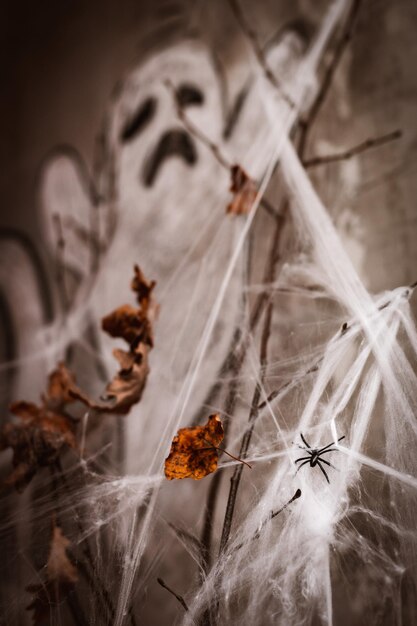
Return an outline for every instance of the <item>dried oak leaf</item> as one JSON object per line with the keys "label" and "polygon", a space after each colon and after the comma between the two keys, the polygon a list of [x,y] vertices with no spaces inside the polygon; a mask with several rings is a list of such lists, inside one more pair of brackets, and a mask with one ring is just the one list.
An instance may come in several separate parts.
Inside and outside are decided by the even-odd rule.
{"label": "dried oak leaf", "polygon": [[248,175],[240,165],[233,165],[231,168],[231,184],[230,191],[235,195],[227,207],[227,213],[235,215],[240,215],[249,213],[257,194],[257,187],[255,183]]}
{"label": "dried oak leaf", "polygon": [[167,479],[181,479],[189,477],[198,480],[213,472],[217,469],[218,457],[218,452],[217,448],[223,439],[224,435],[223,427],[218,414],[209,415],[208,421],[206,425],[180,429],[177,435],[173,439],[169,456],[165,459],[165,475]]}
{"label": "dried oak leaf", "polygon": [[0,437],[0,451],[9,447],[13,449],[13,461],[14,471],[6,478],[5,483],[14,487],[21,492],[31,480],[39,468],[55,464],[64,449],[76,447],[75,424],[70,418],[45,406],[40,407],[32,403],[24,402],[15,402],[10,407],[11,412],[19,417],[19,421],[7,423],[3,428]]}
{"label": "dried oak leaf", "polygon": [[70,545],[70,541],[63,533],[60,527],[54,523],[52,533],[48,558],[46,566],[46,579],[43,583],[26,586],[26,590],[34,595],[30,604],[26,607],[28,611],[33,611],[32,617],[34,626],[48,626],[51,622],[50,609],[60,604],[72,590],[75,584],[78,580],[77,570],[68,557],[67,550]]}

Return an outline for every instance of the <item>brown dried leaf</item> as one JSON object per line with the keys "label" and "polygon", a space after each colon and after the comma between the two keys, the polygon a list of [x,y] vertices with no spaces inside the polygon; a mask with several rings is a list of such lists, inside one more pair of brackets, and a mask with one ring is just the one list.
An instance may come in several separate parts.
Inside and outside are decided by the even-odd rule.
{"label": "brown dried leaf", "polygon": [[13,463],[14,469],[4,483],[14,486],[18,491],[22,491],[27,485],[40,467],[52,465],[57,461],[63,450],[76,447],[76,440],[74,430],[74,423],[69,417],[51,410],[45,406],[39,407],[35,404],[24,402],[15,402],[10,407],[11,412],[19,417],[20,421],[6,424],[2,431],[0,445],[0,449],[5,449],[9,447],[13,449]]}
{"label": "brown dried leaf", "polygon": [[151,319],[156,315],[156,308],[151,295],[156,282],[147,282],[140,269],[135,265],[135,273],[132,283],[132,289],[136,292],[139,305],[137,309],[129,305],[121,306],[102,320],[103,329],[114,337],[122,337],[129,345],[129,351],[115,349],[114,355],[120,365],[120,369],[106,387],[104,400],[100,402],[93,401],[78,387],[74,376],[62,362],[48,377],[48,386],[40,407],[32,403],[18,402],[11,406],[11,411],[19,417],[20,421],[7,424],[0,432],[0,449],[13,448],[13,470],[5,484],[14,485],[19,492],[24,489],[39,468],[56,463],[62,451],[69,447],[76,448],[75,429],[75,422],[65,411],[65,405],[78,400],[88,407],[103,413],[127,414],[133,405],[140,401],[146,382],[149,370],[148,363],[148,353],[153,344]]}
{"label": "brown dried leaf", "polygon": [[70,541],[63,533],[60,527],[54,523],[53,528],[48,559],[46,566],[46,582],[39,584],[26,586],[26,590],[33,594],[33,599],[26,609],[34,612],[32,616],[34,626],[40,626],[49,625],[51,622],[50,612],[53,607],[59,605],[73,588],[78,579],[77,570],[70,560],[67,553],[67,549],[70,545]]}
{"label": "brown dried leaf", "polygon": [[223,439],[224,435],[223,427],[220,418],[218,414],[210,415],[206,425],[180,429],[177,435],[173,439],[169,456],[165,459],[165,475],[168,480],[181,479],[189,477],[198,480],[213,472],[217,469],[218,457],[218,452],[217,448]]}
{"label": "brown dried leaf", "polygon": [[119,371],[106,388],[106,393],[109,399],[116,402],[112,410],[114,412],[123,414],[128,412],[132,406],[140,401],[146,382],[147,376],[149,371],[148,362],[148,351],[146,347],[139,346],[137,352],[133,355],[122,350],[116,349],[112,352],[122,368]]}
{"label": "brown dried leaf", "polygon": [[79,388],[77,387],[75,377],[71,371],[67,368],[65,364],[61,362],[57,366],[57,368],[48,376],[48,387],[46,393],[42,398],[44,405],[57,410],[62,410],[65,404],[74,402],[74,391],[80,392]]}
{"label": "brown dried leaf", "polygon": [[78,579],[77,570],[70,560],[67,554],[67,550],[72,542],[64,535],[60,527],[54,523],[48,560],[47,563],[47,574],[48,580],[63,583],[75,584]]}
{"label": "brown dried leaf", "polygon": [[151,347],[153,346],[153,341],[151,325],[149,321],[142,311],[130,305],[122,305],[102,319],[102,326],[103,330],[113,337],[118,337],[122,338],[130,344],[145,343]]}
{"label": "brown dried leaf", "polygon": [[129,345],[129,351],[116,349],[112,352],[121,367],[106,387],[103,401],[99,402],[90,399],[78,389],[72,389],[70,393],[72,397],[77,399],[96,411],[120,414],[127,414],[133,405],[140,401],[146,382],[149,371],[148,362],[148,354],[153,345],[152,322],[156,314],[156,306],[152,297],[152,291],[155,285],[155,281],[147,282],[139,267],[135,266],[135,273],[131,286],[137,294],[139,309],[127,304],[119,307],[102,319],[102,327],[110,336],[123,338]]}
{"label": "brown dried leaf", "polygon": [[227,207],[227,213],[235,215],[240,215],[249,213],[257,194],[257,188],[255,183],[239,165],[235,165],[231,167],[231,184],[230,191],[235,195]]}
{"label": "brown dried leaf", "polygon": [[131,283],[131,288],[137,295],[137,300],[141,307],[143,314],[146,315],[151,304],[151,298],[152,292],[156,284],[156,281],[147,281],[147,280],[138,265],[134,265],[134,276]]}

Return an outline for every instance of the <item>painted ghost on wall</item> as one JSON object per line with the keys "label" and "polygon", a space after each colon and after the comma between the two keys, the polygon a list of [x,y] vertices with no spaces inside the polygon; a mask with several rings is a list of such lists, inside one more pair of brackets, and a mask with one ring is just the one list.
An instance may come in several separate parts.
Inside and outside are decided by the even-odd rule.
{"label": "painted ghost on wall", "polygon": [[[190,421],[203,402],[228,353],[239,318],[244,312],[242,293],[245,265],[242,254],[233,270],[207,350],[199,363],[202,336],[246,218],[228,216],[225,211],[229,198],[230,173],[215,158],[211,150],[188,131],[180,121],[173,93],[167,86],[168,79],[175,87],[178,102],[190,121],[215,143],[231,162],[240,163],[258,180],[267,166],[269,129],[255,75],[241,67],[228,68],[228,81],[233,83],[233,70],[240,85],[235,102],[228,102],[227,84],[207,47],[198,40],[186,40],[148,56],[119,85],[105,121],[99,164],[94,177],[90,176],[81,156],[73,148],[57,149],[44,162],[40,182],[40,216],[45,239],[55,263],[52,273],[59,279],[52,286],[57,312],[52,325],[40,311],[26,328],[30,336],[19,348],[18,356],[25,358],[36,347],[36,354],[46,350],[47,364],[38,370],[45,374],[59,358],[68,357],[75,368],[80,370],[95,392],[103,388],[98,373],[109,380],[116,367],[111,352],[115,344],[99,331],[101,317],[121,304],[133,301],[129,287],[134,263],[138,263],[147,277],[158,282],[155,294],[161,310],[155,328],[155,346],[150,359],[151,372],[142,401],[127,418],[127,466],[131,472],[145,469],[153,459],[152,446],[137,459],[137,440],[145,430],[149,441],[160,436],[160,423],[152,436],[151,431],[161,418],[172,414],[185,380],[193,379],[192,392],[187,400],[185,421]],[[286,31],[270,49],[268,57],[275,73],[285,79],[300,61],[305,43],[296,31]],[[21,298],[9,288],[13,271],[4,276],[6,303],[10,300],[18,336],[21,323],[12,308],[22,313]],[[32,261],[25,259],[17,264],[24,283],[31,284]],[[23,396],[32,367],[27,367],[14,389]],[[40,299],[32,294],[27,309]],[[283,116],[289,107],[282,101]]]}

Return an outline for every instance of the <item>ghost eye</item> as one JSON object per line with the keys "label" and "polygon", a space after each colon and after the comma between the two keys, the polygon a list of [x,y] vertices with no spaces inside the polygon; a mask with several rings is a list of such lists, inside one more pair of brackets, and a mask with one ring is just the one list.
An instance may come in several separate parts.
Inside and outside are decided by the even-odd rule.
{"label": "ghost eye", "polygon": [[153,98],[147,98],[136,111],[133,116],[129,119],[122,129],[120,136],[120,140],[123,142],[127,142],[131,140],[144,130],[154,116],[156,109],[156,100]]}
{"label": "ghost eye", "polygon": [[197,105],[202,105],[204,101],[204,97],[201,91],[196,87],[190,84],[181,84],[176,90],[176,97],[178,105],[182,107]]}

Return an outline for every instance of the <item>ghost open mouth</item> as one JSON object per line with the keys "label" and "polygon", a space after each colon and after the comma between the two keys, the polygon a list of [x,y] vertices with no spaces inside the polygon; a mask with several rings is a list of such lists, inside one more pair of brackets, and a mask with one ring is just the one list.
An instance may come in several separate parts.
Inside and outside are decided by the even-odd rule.
{"label": "ghost open mouth", "polygon": [[174,156],[180,157],[183,161],[189,165],[194,165],[197,160],[197,155],[195,146],[193,141],[189,134],[183,130],[170,130],[165,133],[159,141],[156,147],[145,164],[143,172],[143,181],[146,187],[152,186],[162,166],[166,160]]}

